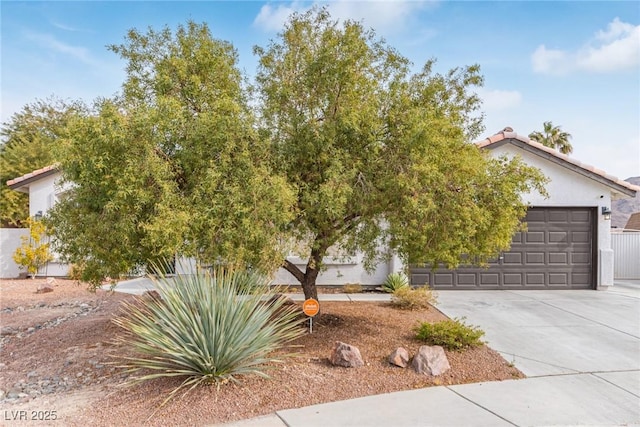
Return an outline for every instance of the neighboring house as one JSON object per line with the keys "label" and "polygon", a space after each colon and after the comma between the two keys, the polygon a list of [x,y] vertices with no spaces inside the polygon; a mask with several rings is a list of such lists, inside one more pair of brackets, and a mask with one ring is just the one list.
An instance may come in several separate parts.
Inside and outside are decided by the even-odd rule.
{"label": "neighboring house", "polygon": [[636,212],[631,215],[628,220],[625,227],[624,228],[625,231],[640,231],[640,212]]}
{"label": "neighboring house", "polygon": [[[549,194],[547,199],[536,193],[522,195],[531,207],[527,216],[528,231],[516,234],[510,251],[502,253],[488,269],[467,267],[454,270],[413,267],[409,268],[412,284],[428,284],[437,289],[601,289],[613,284],[614,259],[611,247],[610,220],[606,219],[603,210],[610,211],[611,201],[621,198],[634,197],[640,188],[573,159],[515,133],[509,128],[476,144],[494,156],[519,156],[528,164],[538,168],[551,180],[546,187]],[[320,275],[317,283],[321,285],[339,285],[347,283],[358,283],[364,285],[380,285],[390,272],[401,271],[404,267],[398,258],[394,257],[387,263],[381,263],[371,275],[364,270],[359,253],[345,260],[331,257],[326,258],[327,270]],[[45,213],[53,204],[61,191],[55,184],[60,175],[54,168],[45,168],[8,182],[10,188],[30,193],[30,214]],[[280,269],[273,281],[278,284],[299,284],[286,270]],[[288,258],[297,265],[304,266],[306,260],[295,257]]]}
{"label": "neighboring house", "polygon": [[[58,198],[64,191],[57,183],[61,175],[54,165],[39,169],[27,174],[9,181],[6,183],[8,187],[20,192],[29,194],[29,216],[34,217],[43,216],[56,202]],[[58,257],[54,253],[54,260],[39,269],[38,275],[51,276],[66,276],[68,273],[69,266],[58,261]],[[9,251],[3,245],[1,264],[13,263],[12,256],[16,249]]]}
{"label": "neighboring house", "polygon": [[481,290],[486,289],[601,289],[613,285],[614,273],[614,261],[611,247],[610,218],[611,200],[634,197],[640,188],[611,176],[600,170],[585,164],[515,133],[510,127],[476,144],[494,155],[520,156],[527,164],[538,168],[551,180],[546,186],[549,197],[545,198],[538,194],[522,195],[531,207],[525,219],[528,226],[528,232],[516,233],[510,250],[501,254],[487,269],[468,267],[451,271],[443,268],[433,271],[428,268],[411,268],[412,284],[428,283],[437,289]]}

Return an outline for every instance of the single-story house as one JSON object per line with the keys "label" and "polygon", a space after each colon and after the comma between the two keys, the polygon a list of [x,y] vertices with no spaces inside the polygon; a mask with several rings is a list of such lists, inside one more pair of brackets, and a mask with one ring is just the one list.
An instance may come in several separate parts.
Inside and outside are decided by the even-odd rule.
{"label": "single-story house", "polygon": [[499,255],[487,268],[464,267],[454,270],[410,267],[412,284],[428,283],[436,289],[601,289],[613,285],[614,273],[614,263],[610,229],[611,201],[621,198],[634,197],[640,188],[531,140],[514,132],[510,127],[476,144],[480,147],[490,151],[491,155],[519,156],[529,165],[539,168],[550,181],[546,186],[549,197],[545,198],[536,193],[522,195],[530,207],[526,217],[527,231],[515,233],[510,250]]}
{"label": "single-story house", "polygon": [[[520,156],[527,164],[539,168],[550,180],[546,187],[549,197],[545,198],[538,194],[524,194],[524,199],[531,206],[526,218],[528,231],[516,233],[510,250],[501,254],[488,268],[463,267],[455,270],[437,269],[415,266],[409,268],[412,285],[428,284],[436,289],[600,289],[613,285],[613,252],[611,248],[610,221],[611,201],[619,198],[634,197],[640,188],[517,134],[510,127],[476,144],[493,155]],[[349,283],[376,285],[382,284],[388,274],[405,269],[397,255],[388,262],[378,265],[372,273],[365,272],[361,262],[361,254],[348,259],[326,258],[327,270],[318,277],[318,285],[339,285]],[[7,184],[10,188],[30,194],[30,215],[44,214],[56,201],[63,190],[56,185],[61,173],[51,166],[11,180]],[[299,284],[285,269],[279,269],[273,282],[279,284]],[[48,275],[65,274],[65,266],[55,262],[48,269]],[[291,256],[289,260],[302,267],[306,263],[304,259]],[[2,257],[7,256],[3,247]]]}

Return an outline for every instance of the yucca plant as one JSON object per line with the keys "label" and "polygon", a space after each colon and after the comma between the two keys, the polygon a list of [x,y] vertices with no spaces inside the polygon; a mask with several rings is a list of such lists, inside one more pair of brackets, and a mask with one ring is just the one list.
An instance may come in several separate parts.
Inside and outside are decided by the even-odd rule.
{"label": "yucca plant", "polygon": [[161,298],[148,298],[124,305],[123,313],[113,321],[124,330],[118,341],[133,348],[140,356],[124,358],[121,366],[138,375],[133,377],[130,384],[162,377],[186,377],[182,384],[171,392],[163,404],[172,398],[178,391],[187,388],[186,393],[201,384],[223,384],[229,381],[238,382],[237,376],[251,374],[268,377],[265,372],[268,363],[282,361],[273,357],[273,352],[304,333],[304,329],[299,327],[295,307],[285,307],[283,298],[269,298],[268,280],[257,273],[226,271],[221,269],[211,273],[202,270],[191,275],[182,275],[171,278],[161,277],[154,281]]}
{"label": "yucca plant", "polygon": [[382,287],[384,291],[389,293],[393,293],[397,290],[408,286],[408,280],[406,276],[402,273],[396,272],[397,273],[392,273],[388,275]]}

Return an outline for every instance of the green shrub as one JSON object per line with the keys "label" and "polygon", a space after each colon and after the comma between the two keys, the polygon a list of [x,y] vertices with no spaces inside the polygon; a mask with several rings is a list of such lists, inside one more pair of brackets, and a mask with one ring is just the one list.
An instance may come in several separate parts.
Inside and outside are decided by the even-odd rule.
{"label": "green shrub", "polygon": [[30,276],[34,279],[38,272],[39,268],[53,260],[46,237],[47,229],[45,223],[41,220],[33,218],[28,218],[26,224],[29,229],[29,236],[20,236],[21,244],[16,250],[13,255],[13,259],[19,267],[25,269]]}
{"label": "green shrub", "polygon": [[408,279],[404,274],[400,273],[392,273],[387,276],[385,283],[381,286],[385,292],[392,293],[401,288],[408,287]]}
{"label": "green shrub", "polygon": [[434,323],[429,323],[425,322],[416,327],[416,338],[430,345],[438,345],[450,350],[461,350],[466,348],[475,347],[482,345],[481,337],[484,335],[484,331],[475,326],[471,326],[464,323],[464,318],[460,319],[447,320]]}
{"label": "green shrub", "polygon": [[420,309],[426,309],[436,302],[436,295],[431,289],[426,286],[413,289],[409,286],[405,286],[394,291],[390,301],[392,305],[398,308],[411,310]]}
{"label": "green shrub", "polygon": [[186,377],[181,385],[172,391],[164,402],[169,400],[180,390],[187,386],[189,390],[198,385],[209,383],[223,384],[229,381],[238,382],[236,375],[255,374],[266,377],[266,364],[277,361],[270,353],[304,333],[304,329],[300,327],[295,306],[284,306],[284,298],[269,298],[268,279],[253,273],[217,270],[213,274],[204,272],[171,278],[161,278],[154,282],[161,298],[148,298],[125,305],[122,315],[113,321],[125,331],[117,340],[134,349],[139,355],[132,358],[124,358],[123,368],[140,375],[133,378],[131,383],[136,383],[160,377]]}
{"label": "green shrub", "polygon": [[363,292],[363,288],[362,285],[355,283],[357,284],[348,284],[350,283],[343,285],[343,291],[346,293],[359,293]]}

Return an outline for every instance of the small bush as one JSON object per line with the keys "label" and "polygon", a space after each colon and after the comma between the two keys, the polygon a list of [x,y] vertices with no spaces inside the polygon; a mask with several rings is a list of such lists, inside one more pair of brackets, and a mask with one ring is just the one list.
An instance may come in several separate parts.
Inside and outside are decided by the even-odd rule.
{"label": "small bush", "polygon": [[78,263],[74,264],[71,264],[67,273],[68,277],[72,280],[78,281],[78,282],[82,280],[82,275],[84,271],[84,266],[81,264],[76,264]]}
{"label": "small bush", "polygon": [[392,273],[388,275],[386,280],[382,287],[385,292],[392,293],[401,288],[408,287],[408,279],[404,274],[400,273]]}
{"label": "small bush", "polygon": [[411,310],[420,309],[427,309],[431,305],[436,303],[436,296],[432,290],[426,286],[413,289],[408,286],[404,286],[394,291],[391,300],[391,304],[398,308]]}
{"label": "small bush", "polygon": [[160,377],[185,377],[183,383],[171,392],[165,402],[172,398],[179,390],[186,387],[190,390],[200,384],[212,383],[221,384],[231,381],[237,382],[236,375],[255,374],[266,377],[266,364],[277,361],[270,353],[304,333],[304,329],[299,328],[298,311],[295,306],[285,306],[284,298],[273,298],[266,303],[270,295],[267,287],[269,280],[257,274],[219,270],[213,273],[204,272],[171,278],[161,278],[154,282],[161,298],[148,298],[124,305],[124,313],[113,321],[126,332],[116,340],[133,348],[139,356],[124,359],[123,367],[134,373],[142,371],[141,375],[133,379],[132,384]]}
{"label": "small bush", "polygon": [[481,339],[485,332],[475,326],[471,326],[464,323],[464,319],[459,319],[447,320],[434,323],[429,323],[425,322],[416,327],[416,338],[430,345],[438,345],[450,350],[461,350],[472,347],[478,347],[484,343]]}
{"label": "small bush", "polygon": [[343,291],[346,293],[359,293],[363,292],[363,288],[362,285],[358,284],[345,284],[343,287]]}

